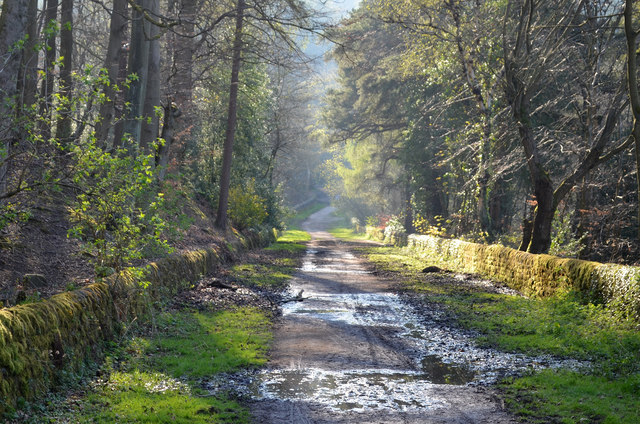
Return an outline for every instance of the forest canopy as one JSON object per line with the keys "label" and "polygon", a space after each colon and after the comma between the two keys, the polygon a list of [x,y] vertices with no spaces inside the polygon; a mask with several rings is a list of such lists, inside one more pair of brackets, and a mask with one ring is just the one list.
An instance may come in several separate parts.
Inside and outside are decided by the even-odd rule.
{"label": "forest canopy", "polygon": [[[409,231],[442,234],[488,242],[498,242],[535,253],[547,252],[606,261],[636,261],[638,257],[638,163],[634,148],[638,140],[633,96],[637,90],[635,54],[638,30],[638,7],[632,2],[516,0],[505,1],[407,0],[400,1],[366,0],[330,34],[338,41],[331,54],[339,65],[338,85],[329,92],[323,115],[327,140],[336,150],[329,171],[332,195],[362,223],[369,217],[397,215]],[[380,219],[369,219],[370,223],[379,225]]]}

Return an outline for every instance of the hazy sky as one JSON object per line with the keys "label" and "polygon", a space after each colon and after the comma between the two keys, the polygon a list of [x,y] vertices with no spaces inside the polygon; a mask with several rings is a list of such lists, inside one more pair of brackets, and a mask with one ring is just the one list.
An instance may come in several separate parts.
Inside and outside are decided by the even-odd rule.
{"label": "hazy sky", "polygon": [[327,5],[328,8],[335,10],[342,15],[346,14],[349,11],[357,7],[360,1],[361,0],[328,0]]}

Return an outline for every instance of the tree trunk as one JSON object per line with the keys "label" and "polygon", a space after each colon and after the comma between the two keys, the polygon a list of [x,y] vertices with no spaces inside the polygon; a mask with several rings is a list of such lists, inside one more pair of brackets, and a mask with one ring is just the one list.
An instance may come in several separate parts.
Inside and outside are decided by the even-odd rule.
{"label": "tree trunk", "polygon": [[[142,123],[141,119],[146,91],[148,75],[149,53],[150,43],[146,35],[150,33],[151,24],[146,20],[143,12],[134,8],[133,15],[129,56],[129,73],[133,74],[137,77],[130,83],[126,98],[129,108],[125,113],[126,119],[124,126],[125,138],[125,148],[130,155],[136,155],[140,144]],[[148,10],[152,0],[137,0],[136,4],[144,10]]]}
{"label": "tree trunk", "polygon": [[38,54],[37,48],[39,35],[38,32],[38,0],[29,0],[28,4],[26,33],[27,37],[24,47],[21,66],[18,83],[18,92],[21,97],[19,114],[23,115],[27,113],[27,109],[33,106],[36,100],[37,88]]}
{"label": "tree trunk", "polygon": [[24,38],[26,32],[27,18],[27,2],[20,0],[5,0],[2,5],[2,10],[0,14],[0,52],[3,56],[2,71],[0,75],[0,114],[1,118],[0,123],[0,178],[0,196],[7,191],[10,165],[9,161],[12,145],[17,135],[13,127],[16,110],[17,81],[20,70],[22,51],[14,48],[18,42]]}
{"label": "tree trunk", "polygon": [[72,64],[73,42],[73,0],[61,0],[61,20],[60,43],[60,53],[62,62],[60,72],[60,101],[62,102],[58,118],[56,137],[63,145],[70,143],[71,131],[71,118],[72,108],[70,107],[72,86]]}
{"label": "tree trunk", "polygon": [[41,130],[43,138],[47,141],[51,136],[51,98],[54,88],[55,62],[57,54],[56,51],[56,34],[52,27],[53,25],[57,25],[57,18],[58,0],[47,0],[46,4],[45,19],[45,57],[44,68],[45,76],[42,82],[40,95],[42,100],[40,110],[40,114],[42,118]]}
{"label": "tree trunk", "polygon": [[117,93],[115,88],[118,83],[118,78],[120,63],[120,57],[124,55],[123,46],[128,25],[128,4],[127,0],[114,0],[110,24],[110,30],[109,41],[104,66],[107,73],[108,83],[103,88],[106,98],[105,102],[100,107],[99,116],[99,120],[96,125],[96,129],[95,134],[98,145],[106,150],[109,130],[112,127],[114,118],[114,110]]}
{"label": "tree trunk", "polygon": [[176,123],[176,131],[179,135],[171,145],[168,159],[175,158],[174,162],[177,168],[173,171],[178,172],[180,167],[185,161],[185,157],[190,138],[193,125],[193,115],[194,109],[192,101],[193,97],[193,59],[195,50],[194,41],[194,23],[197,18],[198,0],[173,0],[176,11],[182,23],[177,31],[173,33],[171,45],[173,57],[170,83],[172,87],[173,99],[182,112],[182,119]]}
{"label": "tree trunk", "polygon": [[537,201],[530,244],[529,245],[527,251],[531,253],[547,253],[551,244],[551,232],[553,219],[557,208],[554,202],[553,189],[553,185],[547,173],[540,169],[534,177],[534,193]]}
{"label": "tree trunk", "polygon": [[[148,154],[152,153],[152,144],[157,140],[159,131],[159,117],[156,112],[156,108],[160,106],[160,92],[161,88],[160,79],[160,46],[158,38],[159,30],[157,26],[152,24],[150,32],[150,40],[147,84],[143,112],[144,119],[142,123],[142,129],[140,143],[140,148],[143,153]],[[152,0],[151,9],[152,15],[159,15],[159,0]]]}
{"label": "tree trunk", "polygon": [[231,167],[233,148],[237,117],[237,99],[242,48],[242,35],[245,5],[244,0],[238,0],[234,43],[233,50],[232,68],[226,134],[223,150],[223,158],[220,182],[219,204],[218,205],[215,227],[222,230],[227,229],[227,220],[228,198],[230,186]]}
{"label": "tree trunk", "polygon": [[633,126],[631,136],[634,140],[635,146],[636,171],[637,183],[637,218],[638,230],[637,237],[640,242],[640,93],[638,88],[637,73],[637,63],[636,48],[638,33],[633,27],[633,12],[634,0],[625,0],[624,25],[627,48],[627,72],[628,90],[632,113],[633,113]]}
{"label": "tree trunk", "polygon": [[166,175],[167,169],[169,163],[171,146],[173,144],[176,125],[176,120],[181,114],[181,112],[174,103],[164,106],[164,116],[161,137],[164,141],[164,144],[158,147],[156,158],[156,166],[158,169],[157,177],[159,181],[163,181]]}
{"label": "tree trunk", "polygon": [[[125,108],[125,101],[126,93],[123,89],[116,93],[114,103],[114,115],[115,123],[113,131],[113,141],[112,146],[114,150],[122,146],[123,144],[125,121],[124,122]],[[124,84],[127,78],[128,64],[128,54],[130,50],[129,43],[124,43],[121,47],[118,67],[117,80],[119,87],[124,87]]]}

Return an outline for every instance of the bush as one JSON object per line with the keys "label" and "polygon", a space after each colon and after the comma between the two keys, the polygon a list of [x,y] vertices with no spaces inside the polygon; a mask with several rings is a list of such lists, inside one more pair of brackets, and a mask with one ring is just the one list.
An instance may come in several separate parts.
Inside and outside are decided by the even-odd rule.
{"label": "bush", "polygon": [[99,149],[91,140],[76,147],[74,151],[78,165],[74,181],[78,187],[84,187],[85,191],[81,192],[69,209],[73,225],[68,234],[85,242],[87,251],[99,276],[103,276],[114,271],[118,271],[131,264],[132,260],[141,258],[148,254],[163,254],[170,251],[167,241],[161,237],[167,224],[159,215],[164,202],[163,193],[158,193],[155,189],[152,164],[154,159],[152,155],[129,156],[125,151],[119,151],[112,154]]}
{"label": "bush", "polygon": [[403,224],[400,217],[396,216],[392,216],[387,222],[384,231],[384,237],[385,241],[393,244],[397,246],[401,246],[406,245],[407,239],[407,234]]}
{"label": "bush", "polygon": [[268,216],[265,199],[256,194],[255,183],[256,182],[252,181],[244,187],[234,187],[230,190],[229,197],[229,216],[235,228],[239,230],[243,230],[249,228],[255,228],[264,223]]}

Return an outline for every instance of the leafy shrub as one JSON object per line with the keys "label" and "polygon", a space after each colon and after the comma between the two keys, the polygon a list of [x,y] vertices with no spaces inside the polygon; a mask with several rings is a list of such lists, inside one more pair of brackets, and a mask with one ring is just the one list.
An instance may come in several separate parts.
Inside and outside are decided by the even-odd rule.
{"label": "leafy shrub", "polygon": [[365,221],[365,225],[371,227],[378,227],[379,224],[378,219],[377,217],[373,216],[368,216]]}
{"label": "leafy shrub", "polygon": [[384,235],[385,241],[391,242],[395,245],[406,245],[407,235],[406,230],[399,216],[391,216],[387,222],[384,231]]}
{"label": "leafy shrub", "polygon": [[104,151],[95,145],[94,140],[91,140],[75,147],[73,152],[78,164],[74,180],[76,186],[85,188],[77,197],[69,209],[73,225],[67,234],[71,237],[78,238],[86,243],[87,253],[92,257],[92,261],[98,275],[105,275],[111,272],[120,270],[129,265],[132,260],[141,258],[147,253],[165,253],[171,250],[162,234],[168,224],[159,215],[164,202],[163,193],[154,192],[153,155],[130,156],[124,151],[118,151],[112,154]]}
{"label": "leafy shrub", "polygon": [[439,236],[447,236],[447,231],[445,225],[444,218],[441,216],[434,216],[435,225],[431,225],[428,219],[424,217],[418,213],[416,213],[413,222],[414,227],[417,234]]}
{"label": "leafy shrub", "polygon": [[229,193],[229,216],[235,227],[239,230],[243,230],[249,228],[254,228],[264,223],[268,216],[265,200],[256,193],[254,181],[250,181],[246,186],[242,187],[237,186],[232,188]]}
{"label": "leafy shrub", "polygon": [[356,217],[352,217],[351,220],[351,225],[353,230],[357,233],[363,232],[362,231],[362,226],[360,220]]}
{"label": "leafy shrub", "polygon": [[582,245],[583,237],[576,238],[572,231],[571,216],[570,214],[565,214],[557,213],[552,223],[552,238],[549,253],[556,256],[578,258]]}

